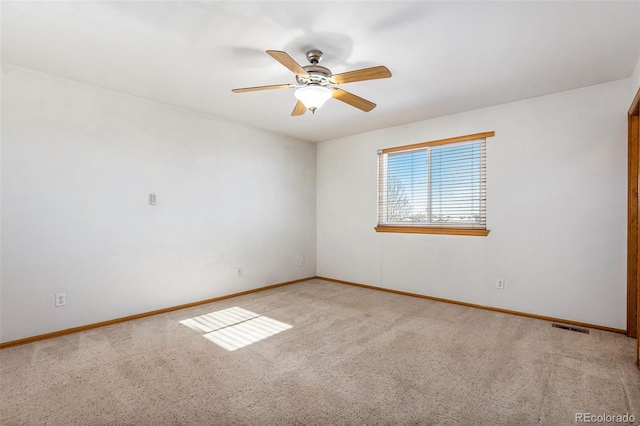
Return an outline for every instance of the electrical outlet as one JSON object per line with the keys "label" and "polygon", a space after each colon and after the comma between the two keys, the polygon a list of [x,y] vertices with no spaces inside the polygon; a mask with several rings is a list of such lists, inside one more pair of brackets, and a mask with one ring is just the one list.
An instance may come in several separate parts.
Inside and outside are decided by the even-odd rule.
{"label": "electrical outlet", "polygon": [[300,258],[299,261],[299,266],[301,266],[301,267],[305,265],[305,260],[304,258]]}
{"label": "electrical outlet", "polygon": [[243,269],[242,267],[238,267],[237,270],[237,276],[239,277],[243,276]]}
{"label": "electrical outlet", "polygon": [[59,293],[55,295],[55,306],[58,307],[65,306],[67,303],[66,297],[66,293]]}
{"label": "electrical outlet", "polygon": [[504,289],[505,284],[505,280],[503,279],[498,279],[496,285],[497,289]]}

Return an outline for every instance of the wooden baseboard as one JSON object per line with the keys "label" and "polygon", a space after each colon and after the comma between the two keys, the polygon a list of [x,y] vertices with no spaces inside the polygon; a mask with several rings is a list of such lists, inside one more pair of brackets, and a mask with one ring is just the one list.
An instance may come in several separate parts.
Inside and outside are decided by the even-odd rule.
{"label": "wooden baseboard", "polygon": [[626,334],[626,330],[593,324],[586,323],[563,319],[510,310],[447,299],[396,290],[362,284],[325,277],[317,276],[317,279],[364,288],[381,291],[408,296],[421,298],[435,301],[448,303],[481,309],[497,312],[537,319],[553,322],[557,322],[565,324],[617,333]]}
{"label": "wooden baseboard", "polygon": [[271,289],[296,283],[310,280],[316,277],[310,277],[301,279],[280,283],[232,294],[185,304],[148,312],[100,322],[67,329],[58,331],[0,343],[0,349],[7,348],[62,336],[97,328],[134,320],[142,318],[166,313],[231,298]]}
{"label": "wooden baseboard", "polygon": [[549,321],[612,332],[626,334],[626,330],[557,318],[498,308],[453,300],[368,285],[319,276],[315,276],[266,286],[255,289],[176,306],[129,316],[67,329],[58,331],[0,343],[0,349],[8,348],[80,332],[96,328],[103,327],[120,323],[188,308],[222,300],[293,284],[314,279],[319,279],[331,282],[397,294],[470,307]]}

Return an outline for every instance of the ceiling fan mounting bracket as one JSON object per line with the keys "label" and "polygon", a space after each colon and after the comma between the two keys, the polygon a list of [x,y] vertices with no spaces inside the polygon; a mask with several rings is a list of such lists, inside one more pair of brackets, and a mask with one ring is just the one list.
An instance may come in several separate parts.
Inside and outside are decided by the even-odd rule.
{"label": "ceiling fan mounting bracket", "polygon": [[322,60],[323,53],[319,50],[315,49],[311,50],[309,50],[306,54],[306,56],[308,60],[311,64],[316,65]]}

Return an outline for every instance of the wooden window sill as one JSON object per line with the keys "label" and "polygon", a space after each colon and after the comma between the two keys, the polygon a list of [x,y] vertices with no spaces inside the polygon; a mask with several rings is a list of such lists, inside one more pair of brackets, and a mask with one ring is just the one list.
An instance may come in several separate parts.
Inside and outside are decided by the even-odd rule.
{"label": "wooden window sill", "polygon": [[429,234],[462,235],[467,236],[486,236],[489,234],[489,230],[483,229],[479,229],[455,227],[448,228],[442,227],[407,226],[378,226],[374,228],[377,232],[404,233]]}

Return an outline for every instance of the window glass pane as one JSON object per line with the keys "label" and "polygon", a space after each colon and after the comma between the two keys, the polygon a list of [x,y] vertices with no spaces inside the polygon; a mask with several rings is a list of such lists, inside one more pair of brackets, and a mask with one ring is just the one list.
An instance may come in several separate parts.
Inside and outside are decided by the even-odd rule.
{"label": "window glass pane", "polygon": [[482,214],[481,171],[481,142],[476,143],[431,149],[431,221],[435,223],[480,223]]}
{"label": "window glass pane", "polygon": [[386,205],[388,222],[427,222],[427,150],[421,150],[391,154],[387,158],[387,180]]}

